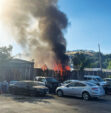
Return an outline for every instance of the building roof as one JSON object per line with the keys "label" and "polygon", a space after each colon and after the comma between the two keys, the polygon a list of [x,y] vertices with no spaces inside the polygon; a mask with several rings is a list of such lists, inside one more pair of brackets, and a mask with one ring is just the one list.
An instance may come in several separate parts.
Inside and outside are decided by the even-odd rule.
{"label": "building roof", "polygon": [[35,63],[32,61],[28,61],[20,59],[13,59],[8,62],[13,63],[18,63],[16,64],[20,63],[24,63],[33,64]]}

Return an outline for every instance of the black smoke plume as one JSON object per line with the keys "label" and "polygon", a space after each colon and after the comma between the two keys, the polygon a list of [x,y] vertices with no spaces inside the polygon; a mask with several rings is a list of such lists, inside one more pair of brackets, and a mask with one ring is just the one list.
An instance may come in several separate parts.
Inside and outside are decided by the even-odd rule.
{"label": "black smoke plume", "polygon": [[59,9],[57,5],[58,0],[7,0],[9,1],[8,3],[6,2],[7,8],[4,9],[2,17],[4,17],[5,23],[8,23],[6,24],[11,25],[11,27],[13,30],[14,34],[16,34],[15,39],[23,48],[26,55],[28,55],[29,58],[35,59],[36,65],[37,67],[41,67],[44,63],[45,64],[50,68],[52,68],[55,62],[56,63],[67,64],[68,58],[66,54],[65,56],[66,48],[66,41],[64,37],[63,31],[67,28],[68,22],[66,15],[62,12]]}

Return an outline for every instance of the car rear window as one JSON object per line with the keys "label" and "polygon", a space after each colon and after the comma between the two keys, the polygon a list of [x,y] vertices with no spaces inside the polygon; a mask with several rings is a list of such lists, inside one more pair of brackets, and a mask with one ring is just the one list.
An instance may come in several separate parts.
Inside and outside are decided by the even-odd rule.
{"label": "car rear window", "polygon": [[89,82],[85,83],[90,86],[95,86],[97,85]]}
{"label": "car rear window", "polygon": [[45,79],[49,82],[59,82],[54,78],[47,78]]}

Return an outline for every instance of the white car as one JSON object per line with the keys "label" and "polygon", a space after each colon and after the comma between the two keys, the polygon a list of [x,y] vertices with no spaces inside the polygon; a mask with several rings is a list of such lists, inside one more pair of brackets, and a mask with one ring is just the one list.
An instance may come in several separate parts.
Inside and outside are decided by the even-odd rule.
{"label": "white car", "polygon": [[100,76],[94,75],[84,75],[84,80],[88,80],[86,81],[92,82],[98,84],[102,86],[104,86],[108,83],[107,82],[103,80]]}
{"label": "white car", "polygon": [[85,81],[77,81],[70,83],[64,86],[58,87],[56,90],[57,95],[61,97],[62,96],[64,95],[71,96],[83,97],[84,100],[87,100],[91,98],[92,97],[98,97],[106,95],[105,94],[105,92],[102,86],[99,86],[93,83],[92,83]]}
{"label": "white car", "polygon": [[111,82],[111,78],[104,78],[104,81],[109,82]]}

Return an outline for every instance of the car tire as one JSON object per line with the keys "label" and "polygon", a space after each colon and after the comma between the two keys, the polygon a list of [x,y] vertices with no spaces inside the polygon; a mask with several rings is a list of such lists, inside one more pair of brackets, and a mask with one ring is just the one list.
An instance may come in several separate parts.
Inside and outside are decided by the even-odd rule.
{"label": "car tire", "polygon": [[63,91],[62,90],[58,90],[57,93],[58,96],[61,97],[63,96]]}
{"label": "car tire", "polygon": [[90,96],[88,92],[83,92],[82,97],[84,100],[89,100],[90,98]]}

